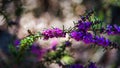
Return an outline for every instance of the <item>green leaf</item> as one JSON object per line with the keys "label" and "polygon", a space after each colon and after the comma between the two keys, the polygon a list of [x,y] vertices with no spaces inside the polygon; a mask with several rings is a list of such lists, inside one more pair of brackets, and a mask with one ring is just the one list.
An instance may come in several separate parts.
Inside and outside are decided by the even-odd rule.
{"label": "green leaf", "polygon": [[15,46],[11,44],[10,43],[9,48],[10,52],[15,56],[17,55],[17,50]]}
{"label": "green leaf", "polygon": [[49,52],[47,56],[51,58],[57,57],[56,56],[56,52],[54,51],[50,52]]}
{"label": "green leaf", "polygon": [[61,62],[65,65],[69,65],[74,63],[76,61],[72,58],[74,57],[69,56],[65,55],[67,56],[63,56],[61,59]]}

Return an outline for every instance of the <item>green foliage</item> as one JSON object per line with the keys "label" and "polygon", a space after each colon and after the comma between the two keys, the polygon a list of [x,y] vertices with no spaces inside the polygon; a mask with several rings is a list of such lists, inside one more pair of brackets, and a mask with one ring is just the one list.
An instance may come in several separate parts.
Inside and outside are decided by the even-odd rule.
{"label": "green foliage", "polygon": [[12,54],[13,56],[17,56],[17,49],[15,47],[15,45],[14,47],[11,43],[9,46],[9,50]]}
{"label": "green foliage", "polygon": [[56,51],[51,51],[53,52],[50,52],[46,55],[50,58],[48,59],[55,59],[57,54]]}
{"label": "green foliage", "polygon": [[28,49],[30,45],[31,46],[35,41],[37,39],[41,37],[41,35],[42,34],[39,33],[35,34],[33,36],[33,34],[26,37],[21,40],[20,45],[20,49],[23,48],[27,49],[27,47]]}
{"label": "green foliage", "polygon": [[75,60],[70,56],[66,55],[61,58],[61,62],[66,65],[68,65],[73,64]]}

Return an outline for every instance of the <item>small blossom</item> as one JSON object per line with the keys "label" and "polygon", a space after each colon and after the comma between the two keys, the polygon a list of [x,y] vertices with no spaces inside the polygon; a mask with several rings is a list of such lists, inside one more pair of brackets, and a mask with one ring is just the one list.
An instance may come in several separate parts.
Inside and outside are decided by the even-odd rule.
{"label": "small blossom", "polygon": [[20,45],[20,41],[21,40],[17,39],[14,41],[14,45],[17,45],[15,46]]}

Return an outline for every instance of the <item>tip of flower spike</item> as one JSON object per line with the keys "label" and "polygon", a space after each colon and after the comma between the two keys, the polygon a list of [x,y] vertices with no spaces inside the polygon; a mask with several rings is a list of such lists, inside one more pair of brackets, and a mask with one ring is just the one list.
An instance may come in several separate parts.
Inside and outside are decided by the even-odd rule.
{"label": "tip of flower spike", "polygon": [[120,35],[120,26],[119,26],[115,24],[113,25],[107,25],[106,29],[106,33],[109,35]]}

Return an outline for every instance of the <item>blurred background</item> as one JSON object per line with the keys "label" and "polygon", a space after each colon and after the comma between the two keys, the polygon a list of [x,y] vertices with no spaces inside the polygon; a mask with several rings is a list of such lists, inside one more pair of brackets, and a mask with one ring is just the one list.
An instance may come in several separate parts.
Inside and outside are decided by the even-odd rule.
{"label": "blurred background", "polygon": [[[95,14],[100,20],[104,21],[104,25],[109,24],[115,24],[120,25],[120,0],[0,0],[0,64],[1,67],[3,63],[1,62],[4,62],[10,59],[9,54],[8,47],[11,42],[14,42],[15,39],[21,39],[29,35],[27,31],[28,29],[32,31],[34,33],[44,30],[46,28],[51,28],[51,26],[55,27],[62,28],[63,26],[64,25],[66,29],[73,26],[73,21],[75,21],[79,20],[81,14],[82,15],[87,11],[85,10],[93,9],[95,10]],[[90,60],[96,62],[99,67],[102,68],[120,68],[120,50],[113,49],[111,50],[105,51],[104,52],[102,48],[95,47],[97,48],[90,48],[87,44],[85,47],[85,44],[81,42],[75,42],[72,46],[71,51],[72,49],[73,56],[77,62],[84,64]],[[51,40],[40,42],[39,44],[44,46],[49,46],[51,41],[56,39],[51,39]],[[111,40],[119,43],[120,41],[120,37],[118,36],[111,36],[110,39]],[[57,41],[62,41],[65,39],[57,39]],[[55,68],[53,67],[57,65],[51,65],[50,68]],[[41,41],[43,40],[38,40]]]}

